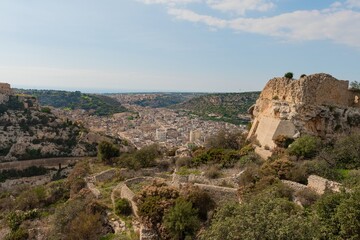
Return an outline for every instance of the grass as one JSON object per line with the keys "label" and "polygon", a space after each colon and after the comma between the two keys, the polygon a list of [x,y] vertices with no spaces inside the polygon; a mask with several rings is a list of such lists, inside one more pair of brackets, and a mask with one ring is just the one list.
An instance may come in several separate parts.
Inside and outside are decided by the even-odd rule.
{"label": "grass", "polygon": [[91,168],[90,174],[100,173],[101,172],[112,168],[112,166],[106,165],[100,161],[98,159],[97,161],[90,164]]}
{"label": "grass", "polygon": [[150,182],[146,181],[143,181],[138,183],[132,184],[129,186],[128,187],[136,194],[140,192],[143,188],[144,187],[151,184],[150,183]]}
{"label": "grass", "polygon": [[347,179],[349,176],[349,174],[351,170],[345,169],[337,169],[337,170],[341,177],[341,179]]}

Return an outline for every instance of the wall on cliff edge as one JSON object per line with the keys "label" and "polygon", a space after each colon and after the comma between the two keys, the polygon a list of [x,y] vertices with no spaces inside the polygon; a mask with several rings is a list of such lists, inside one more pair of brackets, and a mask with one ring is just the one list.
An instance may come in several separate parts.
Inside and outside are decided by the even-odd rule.
{"label": "wall on cliff edge", "polygon": [[360,110],[359,99],[360,95],[358,91],[349,90],[349,81],[339,80],[328,74],[320,73],[303,77],[297,80],[289,79],[284,77],[271,79],[266,85],[252,109],[253,124],[248,136],[248,138],[256,138],[258,145],[255,151],[265,159],[271,156],[271,152],[276,146],[274,139],[280,135],[292,138],[296,138],[302,135],[307,134],[313,135],[325,138],[332,135],[337,132],[350,132],[352,128],[360,128]]}

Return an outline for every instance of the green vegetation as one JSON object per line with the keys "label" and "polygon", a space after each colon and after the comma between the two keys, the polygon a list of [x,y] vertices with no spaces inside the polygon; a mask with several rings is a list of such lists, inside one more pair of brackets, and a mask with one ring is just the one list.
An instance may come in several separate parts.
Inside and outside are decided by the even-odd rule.
{"label": "green vegetation", "polygon": [[163,183],[155,182],[152,185],[144,187],[142,191],[136,196],[139,208],[139,214],[143,222],[154,229],[159,235],[160,239],[176,239],[180,240],[187,239],[193,239],[202,221],[206,221],[208,213],[214,208],[214,204],[209,195],[198,188],[190,186],[185,187],[183,191],[180,192],[176,189]]}
{"label": "green vegetation", "polygon": [[356,90],[360,90],[360,82],[356,81],[354,81],[350,83],[350,89]]}
{"label": "green vegetation", "polygon": [[[321,141],[317,138],[312,136],[306,135],[297,139],[292,143],[289,146],[288,151],[290,155],[294,155],[298,157],[310,158],[315,156],[319,148],[320,142]],[[283,145],[286,147],[287,144]]]}
{"label": "green vegetation", "polygon": [[1,170],[0,173],[0,182],[4,182],[5,181],[8,179],[13,179],[25,177],[29,177],[43,175],[49,172],[48,171],[46,168],[45,168],[41,166],[39,167],[35,166],[31,166],[22,170],[13,169],[5,170]]}
{"label": "green vegetation", "polygon": [[284,74],[284,77],[289,79],[293,79],[293,73],[292,72],[288,72]]}
{"label": "green vegetation", "polygon": [[70,92],[66,91],[46,90],[26,90],[18,89],[17,91],[18,93],[27,94],[34,96],[38,99],[41,105],[48,106],[52,106],[58,108],[78,109],[82,109],[86,110],[95,115],[103,116],[128,111],[121,104],[114,99],[104,95],[86,94],[79,92],[81,91]]}
{"label": "green vegetation", "polygon": [[247,92],[243,93],[227,93],[209,94],[193,98],[186,102],[177,105],[172,108],[179,109],[183,109],[191,113],[199,116],[207,120],[224,121],[236,124],[247,124],[250,119],[243,116],[248,116],[248,110],[256,101],[259,96],[260,92]]}
{"label": "green vegetation", "polygon": [[146,146],[142,148],[131,153],[126,153],[122,154],[119,158],[114,159],[114,163],[115,162],[121,167],[125,167],[131,169],[137,169],[149,167],[152,167],[156,165],[156,159],[161,156],[161,154],[159,150],[159,146],[155,144],[147,146]]}
{"label": "green vegetation", "polygon": [[194,236],[200,225],[200,222],[198,217],[197,210],[193,208],[192,203],[185,200],[179,197],[174,204],[176,205],[169,209],[169,210],[164,216],[164,221],[163,219],[165,229],[169,232],[172,239],[177,239],[179,240],[188,239]]}
{"label": "green vegetation", "polygon": [[0,105],[0,114],[2,114],[9,110],[24,110],[24,104],[19,100],[18,96],[9,96],[9,101],[5,103],[1,104]]}
{"label": "green vegetation", "polygon": [[118,215],[122,215],[127,216],[131,214],[132,212],[132,210],[130,202],[126,199],[117,199],[115,203],[115,213]]}
{"label": "green vegetation", "polygon": [[170,107],[174,105],[179,104],[188,100],[196,96],[201,95],[197,93],[159,93],[153,98],[139,100],[132,103],[138,105],[145,107],[159,108]]}
{"label": "green vegetation", "polygon": [[117,157],[120,155],[120,151],[118,147],[111,143],[106,141],[103,141],[99,143],[98,148],[98,158],[103,161],[107,163],[112,163],[113,158]]}

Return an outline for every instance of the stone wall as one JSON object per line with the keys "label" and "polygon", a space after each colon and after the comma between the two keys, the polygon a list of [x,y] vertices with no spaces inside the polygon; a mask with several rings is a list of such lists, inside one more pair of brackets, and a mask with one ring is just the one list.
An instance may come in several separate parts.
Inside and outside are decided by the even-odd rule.
{"label": "stone wall", "polygon": [[329,180],[316,175],[310,175],[308,178],[308,183],[309,184],[305,185],[295,182],[286,180],[282,180],[282,182],[291,188],[296,191],[302,190],[307,188],[312,190],[316,192],[317,194],[321,195],[325,193],[325,191],[340,192],[342,186],[340,183],[332,181]]}
{"label": "stone wall", "polygon": [[321,195],[323,194],[328,190],[334,192],[340,192],[341,187],[342,185],[341,184],[315,175],[311,175],[308,179],[308,187],[313,190],[317,193]]}
{"label": "stone wall", "polygon": [[211,198],[217,203],[220,203],[224,201],[232,201],[239,202],[239,197],[237,188],[232,188],[216,186],[212,185],[202,184],[195,183],[194,186],[196,186],[208,193]]}
{"label": "stone wall", "polygon": [[[270,101],[275,100],[284,101],[297,104],[328,105],[349,106],[350,95],[348,88],[349,82],[337,79],[328,74],[321,73],[319,74],[315,74],[304,77],[297,80],[289,79],[284,77],[271,79],[266,85],[259,98],[263,101],[266,100]],[[261,107],[266,107],[267,102],[265,102],[265,105]],[[261,112],[263,109],[260,109]]]}
{"label": "stone wall", "polygon": [[306,189],[307,187],[306,185],[291,181],[287,180],[282,180],[282,184],[283,183],[295,191],[298,191]]}
{"label": "stone wall", "polygon": [[117,170],[113,168],[111,169],[109,169],[102,172],[94,176],[95,183],[96,182],[102,182],[110,180],[114,178],[117,174]]}
{"label": "stone wall", "polygon": [[140,178],[136,178],[130,179],[121,184],[120,191],[120,197],[126,199],[131,203],[134,215],[137,217],[138,217],[138,208],[136,203],[134,200],[135,195],[137,195],[127,186],[131,186],[132,184],[136,184],[145,181],[150,181],[154,179],[155,178],[147,177],[138,177]]}

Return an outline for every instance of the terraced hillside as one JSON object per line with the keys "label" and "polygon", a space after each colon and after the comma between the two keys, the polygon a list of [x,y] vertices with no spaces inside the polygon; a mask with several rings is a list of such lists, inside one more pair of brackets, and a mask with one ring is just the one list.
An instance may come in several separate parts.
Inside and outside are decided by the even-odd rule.
{"label": "terraced hillside", "polygon": [[259,96],[260,92],[246,92],[242,93],[222,93],[210,94],[193,98],[186,102],[177,105],[173,108],[179,109],[183,109],[188,111],[193,114],[200,116],[206,119],[224,121],[236,124],[245,124],[249,122],[249,117],[247,112],[248,108],[252,106],[256,101]]}

